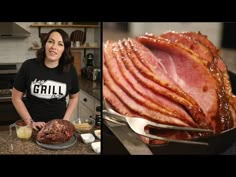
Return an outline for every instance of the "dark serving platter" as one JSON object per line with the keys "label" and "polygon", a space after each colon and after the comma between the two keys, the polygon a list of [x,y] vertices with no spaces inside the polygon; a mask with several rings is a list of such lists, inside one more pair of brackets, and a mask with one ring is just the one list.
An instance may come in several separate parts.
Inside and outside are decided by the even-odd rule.
{"label": "dark serving platter", "polygon": [[[164,154],[228,154],[228,155],[232,154],[236,154],[236,128],[233,128],[210,137],[205,137],[194,140],[194,141],[207,142],[209,146],[201,145],[188,144],[176,143],[170,143],[159,145],[146,145],[149,147],[153,154],[159,155]],[[102,153],[105,154],[129,154],[129,153],[118,139],[109,129],[104,123],[103,126],[103,148]],[[236,74],[229,71],[229,75],[232,87],[232,91],[235,95],[236,93]]]}
{"label": "dark serving platter", "polygon": [[75,136],[76,135],[72,136],[70,140],[64,143],[58,144],[48,144],[40,143],[40,142],[36,140],[36,144],[46,149],[57,150],[66,149],[74,145],[77,141],[77,137]]}
{"label": "dark serving platter", "polygon": [[[227,149],[228,148],[236,142],[236,128],[230,130],[228,130],[217,135],[209,137],[201,138],[200,138],[196,141],[207,142],[209,146],[201,145],[186,144],[176,143],[170,143],[162,145],[149,145],[149,146],[151,150],[154,154],[223,154]],[[235,149],[235,154],[236,152],[236,147]]]}

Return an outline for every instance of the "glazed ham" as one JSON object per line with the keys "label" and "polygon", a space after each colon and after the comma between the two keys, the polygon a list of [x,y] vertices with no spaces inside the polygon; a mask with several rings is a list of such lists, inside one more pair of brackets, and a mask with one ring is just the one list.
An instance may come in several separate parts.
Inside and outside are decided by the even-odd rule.
{"label": "glazed ham", "polygon": [[[121,41],[108,41],[104,44],[103,51],[103,96],[116,111],[124,115],[133,116],[140,116],[158,123],[190,127],[208,128],[213,130],[215,134],[234,127],[235,112],[234,108],[235,99],[231,92],[231,87],[226,66],[219,55],[219,51],[205,36],[200,33],[190,32],[186,33],[168,32],[159,36],[152,34],[146,34],[135,39],[124,39]],[[171,134],[171,137],[181,138],[180,134],[187,139],[198,136],[210,136],[205,133],[192,134],[185,132],[171,133],[167,132],[166,134]],[[154,130],[155,134],[161,133]],[[163,137],[165,133],[162,132]]]}
{"label": "glazed ham", "polygon": [[37,141],[46,144],[60,144],[69,141],[76,131],[74,125],[69,121],[64,120],[60,119],[55,119],[46,123],[46,124],[38,133],[36,137]]}

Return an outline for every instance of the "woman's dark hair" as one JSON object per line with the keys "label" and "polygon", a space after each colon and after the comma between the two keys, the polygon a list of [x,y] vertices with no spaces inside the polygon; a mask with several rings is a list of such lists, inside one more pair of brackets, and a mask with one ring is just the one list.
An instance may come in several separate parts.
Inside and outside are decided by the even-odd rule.
{"label": "woman's dark hair", "polygon": [[59,60],[59,65],[58,67],[60,72],[65,72],[69,71],[70,67],[74,60],[74,59],[71,53],[71,43],[70,39],[68,35],[64,30],[60,29],[52,29],[52,30],[48,32],[46,36],[42,39],[42,47],[37,51],[36,56],[37,57],[36,60],[40,62],[42,64],[44,64],[45,57],[46,57],[45,51],[46,41],[47,43],[49,36],[50,38],[51,33],[56,32],[58,32],[62,37],[63,42],[64,44],[64,48],[65,48],[63,53],[62,54],[61,58]]}

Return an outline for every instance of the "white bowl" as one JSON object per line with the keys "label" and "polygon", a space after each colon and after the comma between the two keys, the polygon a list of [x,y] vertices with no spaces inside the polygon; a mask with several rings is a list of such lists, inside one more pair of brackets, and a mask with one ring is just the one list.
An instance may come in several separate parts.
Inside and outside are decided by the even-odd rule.
{"label": "white bowl", "polygon": [[86,134],[81,134],[81,137],[84,143],[89,144],[87,143],[91,143],[95,141],[95,136],[94,138],[93,134],[89,133],[84,133]]}
{"label": "white bowl", "polygon": [[98,154],[102,153],[101,152],[101,142],[93,142],[95,143],[91,143],[91,146],[94,151]]}
{"label": "white bowl", "polygon": [[101,130],[99,129],[100,130],[95,130],[94,132],[95,136],[99,139],[101,139]]}

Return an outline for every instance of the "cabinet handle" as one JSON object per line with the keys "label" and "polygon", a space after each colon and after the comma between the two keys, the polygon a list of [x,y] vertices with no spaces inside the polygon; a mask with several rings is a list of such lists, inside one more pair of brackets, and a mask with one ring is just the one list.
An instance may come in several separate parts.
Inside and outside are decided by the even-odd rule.
{"label": "cabinet handle", "polygon": [[87,100],[88,99],[84,98],[83,101],[87,102]]}
{"label": "cabinet handle", "polygon": [[93,118],[91,115],[88,117]]}

